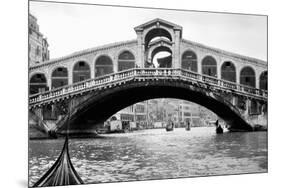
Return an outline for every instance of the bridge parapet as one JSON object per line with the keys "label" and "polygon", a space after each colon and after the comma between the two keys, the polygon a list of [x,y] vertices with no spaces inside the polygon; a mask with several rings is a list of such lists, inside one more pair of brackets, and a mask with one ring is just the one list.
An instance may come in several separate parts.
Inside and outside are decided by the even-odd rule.
{"label": "bridge parapet", "polygon": [[257,98],[261,100],[267,100],[267,91],[246,86],[227,81],[204,75],[199,74],[194,72],[178,68],[179,69],[168,69],[160,68],[156,69],[146,68],[135,68],[106,75],[98,78],[85,80],[85,81],[62,87],[49,91],[42,93],[37,94],[29,96],[29,108],[33,108],[33,107],[61,99],[62,98],[67,97],[78,94],[81,94],[86,91],[100,89],[104,87],[110,87],[111,85],[122,84],[131,79],[140,79],[144,80],[159,79],[164,79],[168,80],[171,79],[186,80],[201,83],[208,84],[209,86],[217,88],[221,90],[230,90],[235,92],[238,94],[249,97]]}

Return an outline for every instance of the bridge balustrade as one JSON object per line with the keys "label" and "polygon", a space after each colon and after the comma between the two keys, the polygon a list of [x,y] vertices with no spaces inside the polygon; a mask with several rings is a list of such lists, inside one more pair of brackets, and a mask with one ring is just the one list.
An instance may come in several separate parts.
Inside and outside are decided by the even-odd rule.
{"label": "bridge balustrade", "polygon": [[181,71],[181,75],[185,77],[188,77],[193,79],[197,79],[198,80],[202,78],[199,76],[202,76],[197,73],[182,69]]}
{"label": "bridge balustrade", "polygon": [[94,79],[90,79],[70,85],[66,86],[42,93],[36,94],[29,97],[29,103],[35,103],[53,98],[64,95],[69,93],[87,89],[88,88],[92,88],[99,87],[105,84],[118,81],[132,77],[138,76],[169,77],[177,77],[179,76],[193,80],[201,81],[205,82],[222,87],[229,88],[238,91],[264,97],[267,97],[267,91],[254,88],[250,87],[219,79],[205,75],[201,75],[197,73],[188,70],[182,69],[174,69],[168,68],[170,69],[164,68],[155,69],[147,68],[149,69],[134,68],[111,74],[102,76]]}
{"label": "bridge balustrade", "polygon": [[202,81],[205,82],[217,85],[219,85],[219,80],[216,78],[210,76],[202,75]]}
{"label": "bridge balustrade", "polygon": [[256,89],[257,91],[257,89],[245,86],[242,86],[241,89],[241,91],[248,93],[255,94],[257,94]]}
{"label": "bridge balustrade", "polygon": [[230,89],[237,90],[237,84],[235,83],[223,80],[221,80],[220,83],[221,86],[225,87]]}

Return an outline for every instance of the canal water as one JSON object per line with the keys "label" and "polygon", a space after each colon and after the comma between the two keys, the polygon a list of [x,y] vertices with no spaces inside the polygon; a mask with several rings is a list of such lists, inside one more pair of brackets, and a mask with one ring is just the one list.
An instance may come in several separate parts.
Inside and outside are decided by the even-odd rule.
{"label": "canal water", "polygon": [[[216,136],[214,127],[192,128],[190,132],[182,128],[178,128],[173,131],[167,133],[165,129],[159,129],[145,130],[129,133],[105,135],[107,138],[99,139],[70,139],[69,149],[70,149],[71,160],[78,173],[85,183],[95,183],[157,179],[187,177],[232,174],[267,172],[267,132],[226,133]],[[32,185],[50,168],[57,158],[62,148],[64,141],[62,138],[55,140],[31,140],[29,144],[29,168],[30,185]]]}

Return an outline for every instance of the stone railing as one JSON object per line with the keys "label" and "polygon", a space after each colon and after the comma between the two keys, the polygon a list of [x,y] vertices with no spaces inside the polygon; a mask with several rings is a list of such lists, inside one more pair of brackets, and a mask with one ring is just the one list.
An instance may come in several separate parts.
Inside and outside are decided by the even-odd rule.
{"label": "stone railing", "polygon": [[33,95],[30,95],[29,100],[29,104],[31,105],[49,100],[55,99],[62,96],[72,94],[79,93],[84,91],[97,89],[110,84],[119,83],[132,78],[138,78],[145,79],[148,77],[158,79],[187,79],[191,81],[196,81],[210,84],[210,85],[222,88],[229,89],[246,94],[254,95],[258,97],[267,98],[267,91],[254,88],[219,79],[209,76],[205,75],[201,75],[197,73],[190,71],[182,69],[171,69],[157,68],[159,69],[151,68],[133,68],[135,69],[130,69],[92,79],[84,80],[84,81],[51,90],[46,92]]}

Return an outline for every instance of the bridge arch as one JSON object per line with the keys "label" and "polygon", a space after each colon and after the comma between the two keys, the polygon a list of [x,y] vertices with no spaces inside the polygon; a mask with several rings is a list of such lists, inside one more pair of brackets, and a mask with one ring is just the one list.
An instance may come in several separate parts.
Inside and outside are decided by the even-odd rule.
{"label": "bridge arch", "polygon": [[243,67],[240,72],[240,84],[252,87],[256,87],[256,80],[255,71],[252,67],[248,66],[244,67]]}
{"label": "bridge arch", "polygon": [[181,67],[184,69],[191,70],[189,71],[197,72],[198,67],[197,62],[197,56],[195,52],[191,50],[185,50],[183,54],[182,53],[181,62]]}
{"label": "bridge arch", "polygon": [[51,88],[53,89],[67,85],[68,85],[68,69],[66,67],[60,66],[61,67],[57,67],[53,69],[51,76]]}
{"label": "bridge arch", "polygon": [[95,77],[98,77],[103,76],[108,74],[113,73],[113,62],[110,56],[103,54],[105,55],[101,55],[97,57],[94,64],[96,65],[94,67],[95,71]]}
{"label": "bridge arch", "polygon": [[123,49],[118,55],[118,71],[120,71],[130,69],[135,67],[135,57],[134,53],[127,49]]}
{"label": "bridge arch", "polygon": [[217,77],[217,63],[216,59],[212,56],[210,55],[208,55],[204,57],[202,61],[202,74],[207,75],[213,77]]}
{"label": "bridge arch", "polygon": [[236,82],[236,68],[234,64],[235,63],[233,63],[230,61],[226,61],[222,64],[221,69],[221,79],[222,79],[232,82]]}
{"label": "bridge arch", "polygon": [[80,81],[86,80],[91,78],[91,71],[89,63],[83,60],[79,60],[81,61],[76,62],[73,67],[72,75],[73,79],[73,83],[82,82]]}
{"label": "bridge arch", "polygon": [[263,71],[260,75],[259,80],[259,85],[260,89],[267,90],[268,86],[268,82],[267,84],[268,80],[268,75],[267,71]]}
{"label": "bridge arch", "polygon": [[31,75],[29,82],[29,94],[34,94],[46,91],[48,90],[47,82],[46,77],[44,73],[33,73],[35,74]]}
{"label": "bridge arch", "polygon": [[[149,84],[140,80],[136,82],[131,82],[106,89],[106,91],[102,91],[90,94],[86,97],[87,102],[79,102],[74,115],[71,118],[71,129],[79,129],[80,125],[87,129],[91,129],[91,126],[104,122],[107,119],[113,114],[126,107],[141,101],[157,98],[174,98],[191,101],[207,108],[215,113],[234,128],[248,130],[252,130],[252,127],[245,121],[236,107],[226,100],[220,95],[216,94],[204,87],[200,88],[195,85],[182,81],[178,80],[167,82],[163,80],[155,80]],[[90,125],[86,123],[90,121]],[[85,100],[82,97],[81,100]]]}

